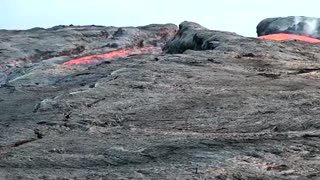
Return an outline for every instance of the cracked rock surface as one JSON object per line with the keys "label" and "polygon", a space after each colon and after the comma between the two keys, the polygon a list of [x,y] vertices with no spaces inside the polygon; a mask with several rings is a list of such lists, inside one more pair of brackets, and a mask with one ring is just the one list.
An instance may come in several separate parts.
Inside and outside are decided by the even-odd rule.
{"label": "cracked rock surface", "polygon": [[[11,71],[0,90],[0,179],[197,179],[230,180],[275,179],[291,180],[316,179],[320,178],[320,112],[320,52],[320,45],[294,41],[280,42],[261,40],[239,36],[233,33],[209,30],[195,23],[183,22],[175,37],[169,35],[164,39],[159,38],[152,44],[161,47],[163,42],[167,42],[163,52],[155,51],[84,65],[66,65],[60,64],[73,56],[53,57],[59,60],[37,58],[15,65],[7,66],[21,56],[18,52],[2,47],[0,57],[4,72]],[[31,54],[35,53],[33,47],[38,45],[57,55],[64,46],[58,48],[43,37],[22,49]],[[53,29],[38,30],[44,33],[61,30],[66,32],[51,34],[56,39],[63,35],[70,36],[69,27],[57,27]],[[71,40],[75,44],[82,44],[85,50],[91,53],[100,47],[77,40]],[[127,31],[117,43],[131,42],[134,37]],[[29,31],[20,31],[20,38],[40,34]],[[94,32],[96,27],[86,27],[86,32],[101,41]],[[152,26],[154,31],[149,34],[158,33],[158,26]],[[15,42],[10,37],[4,41]],[[17,32],[4,31],[8,34]]]}

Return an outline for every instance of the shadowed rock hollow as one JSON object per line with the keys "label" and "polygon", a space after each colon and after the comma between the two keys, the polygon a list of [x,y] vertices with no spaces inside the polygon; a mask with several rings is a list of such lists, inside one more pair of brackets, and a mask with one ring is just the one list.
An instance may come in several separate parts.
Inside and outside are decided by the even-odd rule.
{"label": "shadowed rock hollow", "polygon": [[[156,25],[134,28],[125,28],[86,26],[76,27],[57,27],[49,29],[35,29],[24,31],[1,31],[0,60],[4,79],[0,91],[0,177],[7,179],[212,179],[216,180],[229,179],[243,180],[262,179],[318,179],[320,175],[320,155],[319,146],[320,130],[319,114],[320,45],[296,41],[280,42],[243,37],[233,33],[209,30],[195,23],[182,22],[177,33],[174,25]],[[141,47],[151,45],[163,48],[163,53],[159,49],[110,59],[99,59],[99,62],[79,65],[63,65],[71,58],[123,48]]]}

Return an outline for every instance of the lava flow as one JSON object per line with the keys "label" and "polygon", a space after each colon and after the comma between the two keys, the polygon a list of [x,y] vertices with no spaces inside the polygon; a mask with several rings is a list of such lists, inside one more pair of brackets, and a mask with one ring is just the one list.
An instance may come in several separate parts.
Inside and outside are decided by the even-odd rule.
{"label": "lava flow", "polygon": [[268,35],[257,37],[259,39],[267,39],[271,40],[282,41],[286,40],[293,39],[297,40],[302,41],[313,43],[320,43],[320,40],[315,38],[312,38],[307,36],[294,34],[278,33],[279,34],[274,34]]}
{"label": "lava flow", "polygon": [[140,54],[145,51],[157,49],[160,49],[160,47],[149,46],[145,47],[137,49],[133,48],[127,49],[122,49],[109,52],[101,54],[90,55],[78,58],[72,59],[62,64],[67,65],[86,64],[91,63],[95,63],[99,62],[99,58],[110,59],[116,57],[123,57],[127,56],[131,54],[136,54],[134,55]]}

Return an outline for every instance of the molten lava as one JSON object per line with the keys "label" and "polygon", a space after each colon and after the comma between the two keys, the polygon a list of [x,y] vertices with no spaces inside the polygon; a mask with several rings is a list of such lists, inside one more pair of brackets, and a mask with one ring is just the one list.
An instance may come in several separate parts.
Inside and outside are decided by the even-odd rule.
{"label": "molten lava", "polygon": [[258,37],[256,38],[260,39],[267,39],[271,40],[282,41],[286,40],[293,39],[297,40],[302,41],[313,43],[320,43],[320,40],[315,38],[308,37],[308,36],[292,34],[280,33],[276,34],[267,35]]}
{"label": "molten lava", "polygon": [[101,54],[90,55],[78,58],[72,59],[62,64],[67,65],[83,64],[94,63],[99,62],[99,58],[110,59],[116,57],[123,57],[127,56],[131,54],[140,54],[145,51],[157,49],[161,49],[158,47],[148,46],[138,49],[130,48],[132,49],[122,49],[105,53]]}

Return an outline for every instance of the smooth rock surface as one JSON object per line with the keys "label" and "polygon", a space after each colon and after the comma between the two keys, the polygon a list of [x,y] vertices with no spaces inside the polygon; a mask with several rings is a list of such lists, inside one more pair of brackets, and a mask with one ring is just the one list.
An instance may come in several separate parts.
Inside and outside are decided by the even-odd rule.
{"label": "smooth rock surface", "polygon": [[[164,48],[165,53],[182,53],[187,50],[189,49],[194,50],[210,50],[218,48],[219,50],[219,46],[223,43],[226,43],[231,40],[237,39],[241,39],[242,37],[241,36],[234,33],[217,31],[210,30],[196,23],[192,22],[184,21],[179,26],[179,30],[174,38],[167,43]],[[222,45],[221,48],[223,48]]]}
{"label": "smooth rock surface", "polygon": [[[268,41],[242,37],[232,33],[212,31],[190,22],[183,22],[178,33],[163,49],[171,53],[151,52],[85,65],[62,65],[67,59],[45,63],[46,59],[30,59],[31,64],[10,67],[12,71],[8,83],[0,88],[0,179],[146,179],[205,179],[224,180],[281,179],[285,180],[318,179],[320,175],[320,124],[319,120],[320,88],[320,45],[294,41],[282,42]],[[1,60],[9,63],[20,55],[13,51]],[[201,45],[214,41],[218,41],[218,47],[206,50]],[[79,40],[71,40],[75,44],[82,44],[89,51],[89,45]],[[30,36],[30,31],[22,31],[20,37]],[[33,44],[29,49],[25,46],[24,51],[34,53]],[[45,41],[38,40],[50,52],[52,47],[45,46]],[[61,38],[58,32],[53,37]],[[15,42],[9,38],[8,43]],[[198,37],[204,38],[195,42]],[[88,26],[86,32],[91,32]],[[133,40],[129,38],[125,42]],[[40,30],[46,32],[51,30]]]}
{"label": "smooth rock surface", "polygon": [[258,36],[262,36],[271,34],[284,33],[296,34],[303,35],[315,38],[320,38],[320,23],[319,25],[320,20],[319,18],[300,16],[290,16],[288,17],[284,17],[268,18],[261,21],[257,26],[257,34]]}

